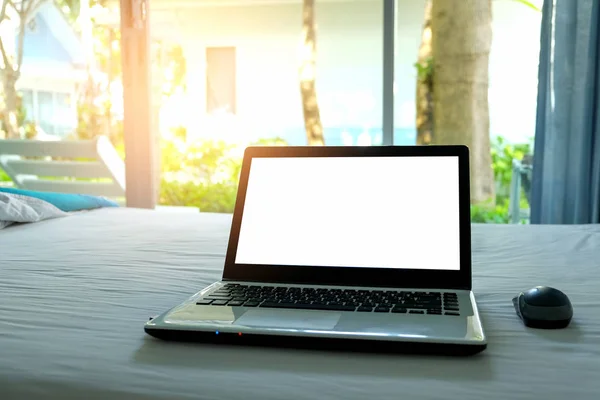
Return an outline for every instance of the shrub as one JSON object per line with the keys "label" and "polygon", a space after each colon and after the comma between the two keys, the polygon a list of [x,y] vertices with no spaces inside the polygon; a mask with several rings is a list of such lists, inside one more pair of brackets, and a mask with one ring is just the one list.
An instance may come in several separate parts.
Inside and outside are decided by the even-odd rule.
{"label": "shrub", "polygon": [[233,213],[237,191],[237,185],[230,183],[220,183],[210,184],[187,182],[170,181],[163,178],[161,182],[159,203],[164,205],[197,207],[204,212],[229,213]]}
{"label": "shrub", "polygon": [[[161,183],[159,201],[160,205],[189,206],[198,207],[204,212],[233,213],[242,161],[243,146],[233,144],[218,140],[203,140],[188,142],[186,133],[176,127],[171,138],[161,140]],[[509,223],[509,190],[512,173],[512,162],[514,158],[521,159],[530,151],[530,144],[508,144],[499,136],[493,144],[492,155],[494,173],[499,189],[495,204],[477,204],[471,206],[471,221],[478,223]],[[251,144],[258,145],[288,145],[283,139],[276,138],[272,139],[263,139]],[[523,207],[527,206],[525,196],[522,196]]]}
{"label": "shrub", "polygon": [[495,205],[487,204],[471,205],[471,222],[476,223],[490,223],[505,224],[509,222],[509,217],[508,200],[506,200],[501,203]]}
{"label": "shrub", "polygon": [[503,137],[497,136],[491,147],[492,165],[495,179],[498,186],[497,201],[501,202],[510,195],[510,184],[512,177],[512,164],[514,159],[522,160],[525,155],[530,154],[532,147],[530,143],[513,144],[507,143]]}
{"label": "shrub", "polygon": [[[244,147],[218,140],[203,140],[188,142],[181,133],[181,129],[177,127],[171,139],[163,139],[161,143],[161,183],[159,201],[160,205],[189,206],[197,207],[204,212],[232,213],[234,209],[242,162],[243,151]],[[257,145],[286,145],[286,142],[278,138],[260,140],[250,144]]]}
{"label": "shrub", "polygon": [[[509,214],[509,207],[510,185],[512,177],[512,164],[514,159],[522,160],[524,156],[531,153],[532,146],[531,143],[514,144],[507,143],[503,137],[498,136],[492,143],[491,156],[492,154],[492,166],[497,187],[496,199],[495,204],[484,203],[471,205],[471,218],[472,222],[483,223],[508,223],[510,219]],[[521,193],[521,208],[527,208],[528,206],[524,193]]]}

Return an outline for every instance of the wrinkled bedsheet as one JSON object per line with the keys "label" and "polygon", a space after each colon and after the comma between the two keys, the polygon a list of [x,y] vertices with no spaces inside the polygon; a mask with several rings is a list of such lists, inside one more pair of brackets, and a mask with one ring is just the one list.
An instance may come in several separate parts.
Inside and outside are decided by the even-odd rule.
{"label": "wrinkled bedsheet", "polygon": [[[600,226],[533,226],[473,225],[474,288],[489,341],[488,349],[479,355],[467,358],[318,352],[305,350],[252,348],[162,342],[145,334],[142,327],[149,317],[167,310],[208,284],[220,278],[231,220],[230,215],[174,213],[120,208],[103,209],[27,225],[12,226],[0,231],[0,399],[429,399],[600,399]],[[511,301],[513,295],[537,285],[552,285],[564,291],[572,299],[575,317],[569,329],[546,331],[525,328],[515,314]]]}

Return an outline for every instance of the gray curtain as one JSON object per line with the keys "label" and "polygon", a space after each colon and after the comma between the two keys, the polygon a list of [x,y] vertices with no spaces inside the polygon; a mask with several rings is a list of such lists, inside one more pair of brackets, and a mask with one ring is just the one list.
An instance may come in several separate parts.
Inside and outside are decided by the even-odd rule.
{"label": "gray curtain", "polygon": [[600,67],[599,56],[600,28],[600,6],[598,0],[545,0],[543,8],[537,113],[537,123],[535,135],[531,201],[531,224],[571,224],[600,223]]}

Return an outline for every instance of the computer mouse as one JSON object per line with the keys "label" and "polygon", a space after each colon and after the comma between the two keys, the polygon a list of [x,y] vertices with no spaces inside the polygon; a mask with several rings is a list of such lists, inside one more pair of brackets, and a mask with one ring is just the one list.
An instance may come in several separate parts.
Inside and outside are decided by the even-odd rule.
{"label": "computer mouse", "polygon": [[542,286],[538,286],[521,293],[512,299],[517,314],[527,327],[546,329],[558,329],[567,327],[572,319],[573,313],[572,305],[568,297],[561,291],[552,287]]}

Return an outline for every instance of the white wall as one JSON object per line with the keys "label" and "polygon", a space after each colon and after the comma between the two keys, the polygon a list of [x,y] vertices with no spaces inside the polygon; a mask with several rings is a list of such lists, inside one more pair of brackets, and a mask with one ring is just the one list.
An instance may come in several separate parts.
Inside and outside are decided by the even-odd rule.
{"label": "white wall", "polygon": [[[295,3],[228,7],[199,7],[168,11],[160,10],[152,14],[151,27],[154,36],[164,37],[182,43],[188,62],[188,88],[194,96],[188,103],[192,130],[205,134],[212,129],[202,114],[205,109],[205,48],[212,46],[237,46],[237,86],[238,116],[234,123],[244,135],[266,136],[286,127],[302,127],[302,119],[297,74],[298,61],[297,52],[300,37],[301,5]],[[382,114],[382,0],[364,0],[358,1],[317,3],[318,39],[318,74],[317,87],[324,126],[380,126]],[[540,14],[518,3],[506,0],[494,0],[494,35],[490,65],[490,98],[492,134],[501,134],[513,140],[521,141],[534,134]],[[414,95],[416,74],[413,66],[417,58],[425,0],[398,0],[398,29],[397,36],[395,126],[401,128],[413,128],[415,117]]]}

